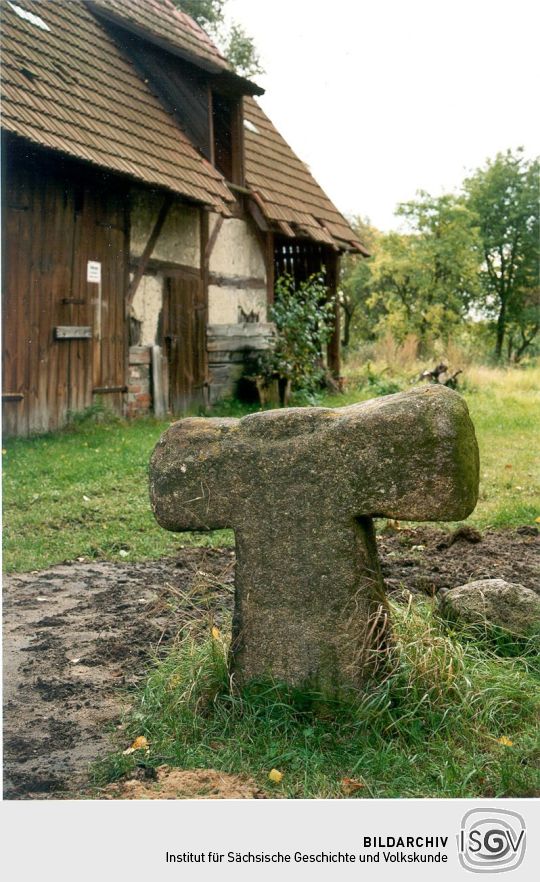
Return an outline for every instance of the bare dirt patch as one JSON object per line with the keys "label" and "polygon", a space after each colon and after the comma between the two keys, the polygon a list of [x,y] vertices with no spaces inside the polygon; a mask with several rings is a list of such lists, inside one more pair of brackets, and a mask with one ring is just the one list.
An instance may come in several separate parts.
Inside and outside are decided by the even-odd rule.
{"label": "bare dirt patch", "polygon": [[160,765],[155,771],[155,777],[143,779],[130,779],[109,785],[101,793],[107,799],[135,800],[142,799],[254,799],[266,798],[265,794],[257,787],[256,783],[246,776],[230,774],[213,770],[182,770]]}
{"label": "bare dirt patch", "polygon": [[[149,666],[151,656],[160,651],[183,629],[222,626],[233,608],[234,553],[229,549],[191,548],[179,550],[177,557],[136,564],[101,562],[68,563],[40,572],[7,576],[4,581],[4,796],[13,799],[63,798],[89,792],[88,765],[111,748],[111,731],[121,736],[121,718],[129,706],[129,695]],[[461,535],[449,542],[449,534],[431,527],[384,532],[378,538],[383,569],[389,593],[399,598],[405,589],[431,596],[474,579],[498,577],[518,582],[539,592],[539,537],[536,528],[486,532],[482,537]],[[103,792],[103,798],[201,798],[196,787],[208,788],[209,798],[231,798],[231,788],[255,788],[252,783],[209,770],[183,771],[184,778],[166,779],[178,795],[130,796]],[[156,789],[156,781],[138,781],[142,785]],[[136,792],[131,782],[127,792]],[[210,777],[201,783],[201,775]]]}
{"label": "bare dirt patch", "polygon": [[129,705],[129,693],[147,669],[151,655],[159,651],[184,628],[220,622],[232,606],[234,561],[230,551],[198,548],[183,550],[178,559],[125,565],[103,562],[65,564],[40,572],[8,576],[4,579],[4,797],[9,798],[41,798],[77,792],[88,784],[88,765],[110,748],[110,733],[120,726],[122,716]]}
{"label": "bare dirt patch", "polygon": [[494,530],[483,533],[467,528],[450,533],[429,527],[423,527],[384,532],[377,537],[383,572],[388,592],[398,594],[404,589],[434,597],[440,590],[448,590],[471,581],[486,578],[502,578],[510,582],[517,582],[540,593],[540,535],[536,527],[525,526],[512,530]]}

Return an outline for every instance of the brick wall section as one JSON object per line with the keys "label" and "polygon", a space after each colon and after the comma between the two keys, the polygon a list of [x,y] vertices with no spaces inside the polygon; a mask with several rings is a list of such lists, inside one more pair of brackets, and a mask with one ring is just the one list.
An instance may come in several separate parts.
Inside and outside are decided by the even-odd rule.
{"label": "brick wall section", "polygon": [[127,417],[139,416],[150,413],[152,406],[151,383],[151,347],[131,346],[129,352],[129,364],[127,406]]}

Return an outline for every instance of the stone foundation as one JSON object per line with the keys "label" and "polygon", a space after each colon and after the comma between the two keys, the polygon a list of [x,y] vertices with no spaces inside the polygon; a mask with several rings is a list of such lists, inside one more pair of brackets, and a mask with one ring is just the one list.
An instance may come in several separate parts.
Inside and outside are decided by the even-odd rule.
{"label": "stone foundation", "polygon": [[210,378],[210,406],[223,398],[233,396],[236,392],[239,379],[249,371],[249,361],[265,350],[269,348],[274,332],[274,324],[257,322],[240,324],[217,324],[208,326],[207,333],[208,362]]}

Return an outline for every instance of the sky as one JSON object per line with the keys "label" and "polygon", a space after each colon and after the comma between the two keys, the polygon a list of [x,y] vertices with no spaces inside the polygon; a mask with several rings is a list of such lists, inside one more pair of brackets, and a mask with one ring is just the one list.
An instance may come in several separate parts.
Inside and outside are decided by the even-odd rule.
{"label": "sky", "polygon": [[259,101],[268,115],[342,213],[363,215],[383,231],[400,227],[394,211],[398,202],[412,199],[419,189],[436,195],[457,190],[465,175],[501,151],[523,145],[529,158],[540,154],[539,63],[540,3],[529,0],[454,0],[450,2],[418,0],[330,0],[228,0],[227,11],[254,38],[266,73],[254,79],[267,91]]}

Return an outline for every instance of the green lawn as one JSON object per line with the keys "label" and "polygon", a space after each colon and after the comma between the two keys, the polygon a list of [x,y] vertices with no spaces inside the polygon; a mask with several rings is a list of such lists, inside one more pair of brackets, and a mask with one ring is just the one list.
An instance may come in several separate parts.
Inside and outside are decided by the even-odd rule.
{"label": "green lawn", "polygon": [[137,560],[159,557],[173,553],[178,544],[220,542],[228,541],[229,536],[176,536],[159,528],[150,512],[147,483],[147,467],[152,448],[169,423],[141,419],[132,423],[89,423],[74,430],[32,439],[6,441],[4,457],[4,567],[6,571],[36,570],[61,561],[80,557],[116,560]]}
{"label": "green lawn", "polygon": [[[58,434],[4,442],[4,568],[7,572],[35,570],[69,559],[81,557],[88,559],[139,560],[172,554],[179,544],[231,544],[232,533],[224,531],[212,534],[169,534],[157,526],[149,509],[147,486],[147,465],[153,446],[169,422],[149,420],[97,423],[89,420]],[[465,393],[477,431],[481,452],[481,488],[479,505],[469,521],[480,527],[532,524],[540,513],[539,471],[535,468],[540,432],[540,369],[503,371],[471,368],[466,379]],[[372,397],[379,387],[353,385],[343,396],[322,398],[320,403],[337,406]],[[221,411],[231,413],[231,406],[224,405]]]}

